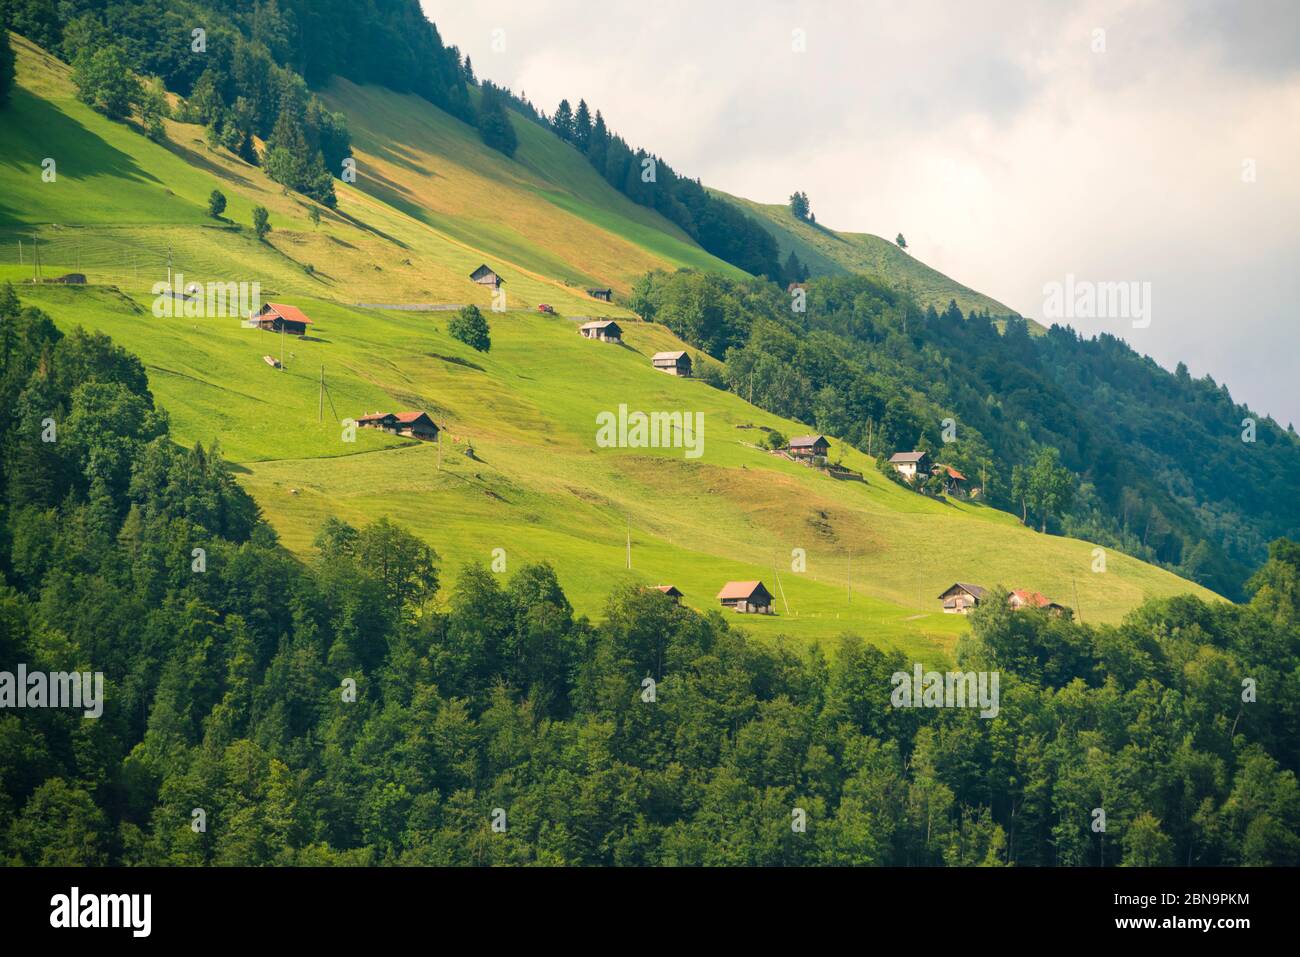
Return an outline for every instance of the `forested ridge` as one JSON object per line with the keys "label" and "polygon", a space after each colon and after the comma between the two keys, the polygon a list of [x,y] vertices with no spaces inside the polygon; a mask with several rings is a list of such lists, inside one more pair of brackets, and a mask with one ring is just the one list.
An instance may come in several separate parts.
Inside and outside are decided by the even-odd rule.
{"label": "forested ridge", "polygon": [[[1068,327],[1054,326],[1044,335],[1031,335],[1024,318],[1009,317],[1002,331],[989,315],[919,307],[910,295],[863,276],[813,279],[794,295],[772,284],[683,271],[651,274],[636,283],[629,305],[725,363],[714,382],[768,410],[809,424],[876,456],[921,448],[962,470],[993,504],[1050,530],[1102,543],[1178,572],[1232,598],[1243,598],[1245,581],[1266,555],[1268,541],[1300,530],[1300,440],[1293,429],[1248,409],[1209,376],[1193,380],[1182,363],[1171,373],[1109,333],[1086,339]],[[1063,505],[1039,511],[1014,480],[1016,469],[1030,470],[1045,450],[1056,450],[1072,477]]]}
{"label": "forested ridge", "polygon": [[549,566],[527,565],[505,577],[470,565],[449,594],[440,588],[437,551],[385,521],[360,529],[330,519],[306,563],[287,554],[215,449],[177,447],[137,360],[100,334],[66,333],[0,286],[0,388],[9,416],[0,443],[0,669],[103,671],[107,686],[101,719],[64,709],[0,709],[0,859],[9,864],[864,864],[945,865],[1300,864],[1300,544],[1276,541],[1243,606],[1179,598],[1144,605],[1118,627],[1093,627],[987,602],[955,652],[960,668],[1001,673],[1001,710],[989,721],[969,709],[891,708],[891,675],[916,663],[846,635],[830,657],[810,647],[755,642],[717,613],[702,615],[647,589],[614,592],[601,622],[575,617]]}

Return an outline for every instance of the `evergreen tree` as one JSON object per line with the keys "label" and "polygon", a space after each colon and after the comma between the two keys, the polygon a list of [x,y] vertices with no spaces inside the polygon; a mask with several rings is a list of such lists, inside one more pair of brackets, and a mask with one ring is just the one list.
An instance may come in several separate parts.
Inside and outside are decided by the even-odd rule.
{"label": "evergreen tree", "polygon": [[484,144],[512,158],[518,145],[517,136],[512,125],[504,102],[504,98],[496,87],[485,82],[483,86],[478,115],[478,128]]}
{"label": "evergreen tree", "polygon": [[562,99],[553,116],[551,122],[552,127],[558,136],[568,142],[574,142],[574,118],[572,109],[567,99]]}
{"label": "evergreen tree", "polygon": [[591,126],[592,122],[588,106],[584,100],[580,100],[578,108],[573,119],[573,130],[572,141],[583,152],[588,152],[591,133]]}

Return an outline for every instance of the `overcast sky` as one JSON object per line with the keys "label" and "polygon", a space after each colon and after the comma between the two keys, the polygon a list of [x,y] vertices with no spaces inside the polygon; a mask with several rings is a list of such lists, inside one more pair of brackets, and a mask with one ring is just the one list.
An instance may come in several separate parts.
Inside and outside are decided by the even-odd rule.
{"label": "overcast sky", "polygon": [[[709,185],[763,202],[783,202],[795,188],[807,192],[819,222],[839,230],[906,235],[913,255],[1035,319],[1044,317],[1046,284],[1066,281],[1150,283],[1150,324],[1112,318],[1068,320],[1083,333],[1111,331],[1170,368],[1181,358],[1196,376],[1208,373],[1255,409],[1300,427],[1300,64],[1300,2],[1293,0],[1138,2],[1095,0],[1065,4],[1011,0],[1001,3],[833,0],[422,0],[446,41],[472,56],[476,73],[516,90],[550,113],[563,96],[601,109],[613,130]],[[795,51],[796,29],[806,38],[804,52]]]}

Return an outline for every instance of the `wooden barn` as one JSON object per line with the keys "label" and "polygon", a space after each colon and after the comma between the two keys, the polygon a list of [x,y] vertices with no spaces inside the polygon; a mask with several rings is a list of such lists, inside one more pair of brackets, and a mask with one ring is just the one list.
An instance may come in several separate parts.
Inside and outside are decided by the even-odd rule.
{"label": "wooden barn", "polygon": [[485,264],[482,264],[470,274],[470,278],[474,283],[487,286],[493,289],[498,289],[505,281]]}
{"label": "wooden barn", "polygon": [[957,470],[949,465],[939,464],[934,467],[932,473],[941,476],[943,480],[945,492],[951,495],[963,495],[966,488],[967,478]]}
{"label": "wooden barn", "polygon": [[268,302],[263,304],[259,312],[254,315],[253,322],[257,327],[267,331],[282,332],[291,335],[301,336],[306,334],[307,328],[312,322],[304,313],[295,307],[279,303]]}
{"label": "wooden barn", "polygon": [[911,481],[919,474],[923,476],[929,473],[931,465],[928,453],[921,451],[911,451],[895,453],[889,461],[903,477]]}
{"label": "wooden barn", "polygon": [[608,342],[621,343],[621,327],[615,322],[611,320],[601,320],[585,323],[580,328],[580,332],[585,338]]}
{"label": "wooden barn", "polygon": [[817,464],[824,464],[829,451],[829,443],[823,435],[806,435],[792,438],[789,443],[789,449],[792,456],[799,460],[808,461]]}
{"label": "wooden barn", "polygon": [[586,289],[588,295],[596,299],[606,302],[612,302],[612,289],[605,288],[603,289]]}
{"label": "wooden barn", "polygon": [[987,590],[981,586],[959,582],[955,583],[938,597],[943,601],[943,612],[949,614],[968,614],[970,610],[980,604],[984,599]]}
{"label": "wooden barn", "polygon": [[356,421],[360,428],[373,428],[394,434],[408,436],[427,441],[431,441],[437,438],[439,429],[427,413],[420,411],[410,411],[398,413],[374,413],[358,417]]}
{"label": "wooden barn", "polygon": [[668,585],[655,585],[654,589],[666,595],[675,602],[679,604],[684,594],[672,584]]}
{"label": "wooden barn", "polygon": [[773,597],[760,581],[732,581],[726,583],[717,596],[724,608],[729,608],[738,613],[772,614]]}
{"label": "wooden barn", "polygon": [[676,351],[674,352],[658,352],[653,357],[652,362],[655,369],[675,376],[688,377],[692,376],[692,361],[688,353],[684,351]]}

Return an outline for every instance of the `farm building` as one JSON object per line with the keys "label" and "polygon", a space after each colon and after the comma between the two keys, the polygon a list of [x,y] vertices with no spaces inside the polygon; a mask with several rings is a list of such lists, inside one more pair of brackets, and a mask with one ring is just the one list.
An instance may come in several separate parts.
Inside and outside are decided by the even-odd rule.
{"label": "farm building", "polygon": [[928,473],[931,465],[928,453],[922,451],[898,452],[892,456],[889,461],[903,477],[911,481],[915,479],[918,474]]}
{"label": "farm building", "polygon": [[263,304],[260,310],[251,320],[260,329],[300,336],[306,334],[308,325],[312,322],[305,314],[295,307],[284,304],[269,302]]}
{"label": "farm building", "polygon": [[952,495],[959,495],[964,492],[967,479],[964,475],[949,465],[940,464],[933,467],[932,473],[941,476],[943,480],[945,492]]}
{"label": "farm building", "polygon": [[739,613],[772,614],[772,596],[760,581],[751,581],[739,582],[734,581],[726,583],[717,596],[723,606]]}
{"label": "farm building", "polygon": [[810,461],[816,464],[824,464],[829,451],[829,442],[821,435],[807,435],[792,437],[789,444],[790,454],[798,460]]}
{"label": "farm building", "polygon": [[609,342],[621,342],[621,329],[616,322],[609,320],[587,322],[580,327],[580,333],[586,338]]}
{"label": "farm building", "polygon": [[606,302],[612,302],[612,289],[605,288],[603,289],[596,288],[587,290],[588,295],[596,299]]}
{"label": "farm building", "polygon": [[684,377],[692,376],[692,362],[689,354],[684,351],[660,352],[655,354],[652,360],[654,368],[669,374]]}
{"label": "farm building", "polygon": [[87,281],[85,274],[77,273],[67,273],[50,281],[57,284],[78,285],[85,285]]}
{"label": "farm building", "polygon": [[418,439],[429,441],[437,438],[439,429],[426,412],[419,411],[410,411],[399,413],[374,413],[358,417],[356,421],[360,428],[373,428],[399,435],[408,435]]}
{"label": "farm building", "polygon": [[1040,593],[1022,589],[1018,589],[1011,592],[1008,598],[1008,603],[1013,610],[1020,610],[1025,608],[1042,609],[1053,615],[1062,615],[1068,610],[1066,607],[1052,601]]}
{"label": "farm building", "polygon": [[498,289],[505,281],[485,264],[482,264],[470,274],[470,279],[477,284],[488,286],[494,289]]}
{"label": "farm building", "polygon": [[655,590],[659,591],[666,595],[674,601],[679,603],[684,594],[672,584],[668,585],[658,585],[654,586]]}
{"label": "farm building", "polygon": [[938,597],[943,601],[943,612],[950,614],[968,614],[970,609],[975,607],[983,601],[987,590],[981,586],[959,582],[955,583]]}

